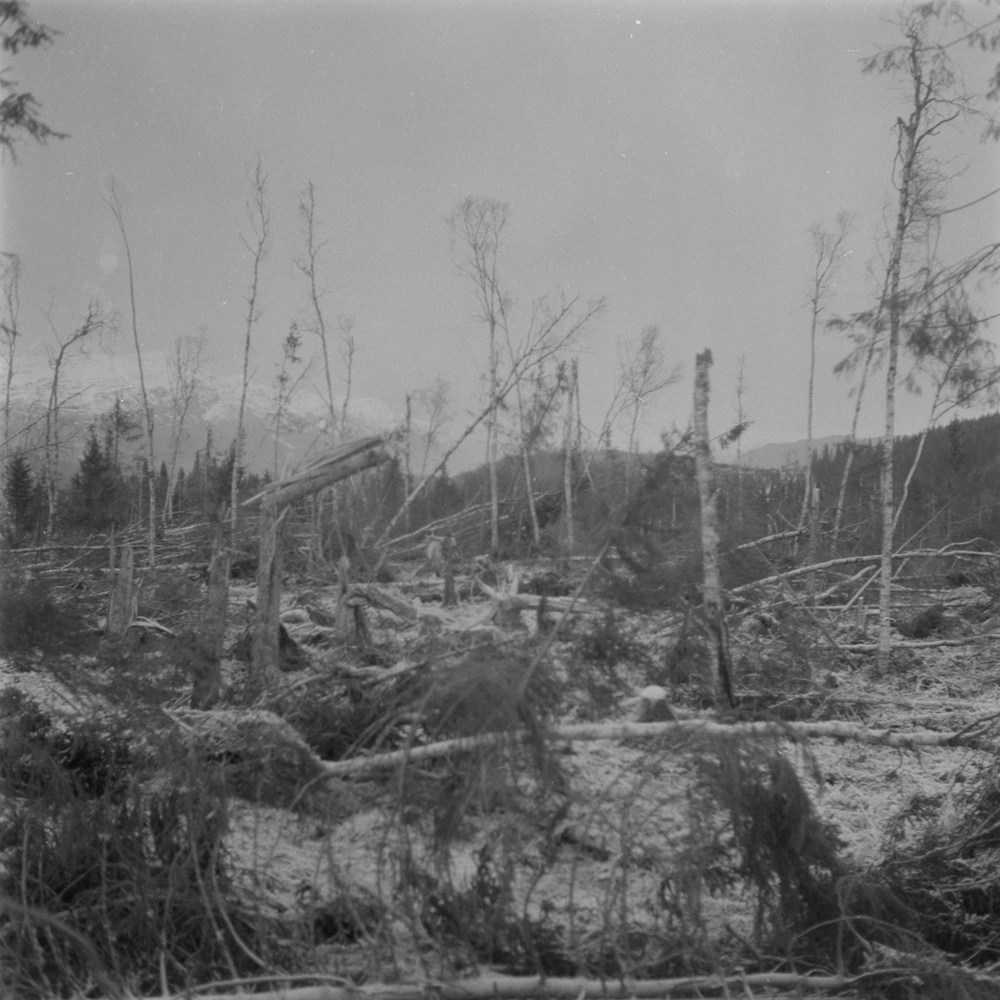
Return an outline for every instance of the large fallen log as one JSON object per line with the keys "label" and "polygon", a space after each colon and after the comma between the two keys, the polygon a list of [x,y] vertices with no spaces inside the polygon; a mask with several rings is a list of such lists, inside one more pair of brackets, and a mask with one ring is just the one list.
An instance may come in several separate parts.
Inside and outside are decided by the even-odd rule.
{"label": "large fallen log", "polygon": [[[236,997],[253,996],[254,1000],[426,1000],[430,996],[442,1000],[594,1000],[650,1000],[662,997],[697,997],[707,995],[749,995],[749,989],[822,992],[844,990],[876,975],[894,975],[891,969],[854,977],[807,975],[788,973],[745,974],[727,977],[707,976],[656,980],[523,977],[484,977],[447,982],[435,981],[430,989],[426,983],[392,984],[369,983],[361,986],[324,984],[249,993],[218,992],[198,994],[198,1000],[232,1000]],[[239,985],[259,985],[270,977],[238,981]],[[315,980],[326,977],[314,975],[303,978]],[[284,976],[284,983],[295,976]]]}
{"label": "large fallen log", "polygon": [[[993,632],[953,639],[923,640],[916,640],[897,642],[893,642],[893,649],[917,649],[941,647],[952,647],[965,646],[980,641],[1000,638],[1000,632]],[[877,651],[878,647],[876,643],[864,643],[846,644],[842,643],[838,645],[838,649],[854,652],[872,652]]]}
{"label": "large fallen log", "polygon": [[[817,722],[759,722],[727,724],[701,719],[670,722],[644,723],[584,723],[553,728],[547,735],[554,741],[581,741],[660,738],[665,737],[699,737],[717,739],[732,739],[769,737],[799,741],[809,738],[829,738],[908,749],[941,746],[960,746],[981,750],[995,749],[981,732],[973,732],[977,724],[973,723],[958,732],[876,730],[841,721]],[[325,775],[340,777],[387,769],[402,764],[414,763],[507,743],[521,743],[533,735],[521,730],[464,737],[377,755],[323,763]],[[983,724],[995,720],[991,715]]]}

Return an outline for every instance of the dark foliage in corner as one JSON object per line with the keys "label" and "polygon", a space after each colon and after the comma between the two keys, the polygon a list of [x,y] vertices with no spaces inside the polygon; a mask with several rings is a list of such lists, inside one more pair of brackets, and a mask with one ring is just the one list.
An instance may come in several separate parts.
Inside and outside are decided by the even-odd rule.
{"label": "dark foliage in corner", "polygon": [[57,600],[43,578],[29,578],[13,569],[0,570],[0,654],[23,654],[36,650],[43,652],[80,651],[89,644],[88,631],[79,613],[72,607]]}
{"label": "dark foliage in corner", "polygon": [[[177,992],[207,980],[260,971],[245,953],[248,947],[277,966],[283,956],[272,925],[241,908],[230,886],[223,840],[228,825],[226,792],[218,770],[198,761],[170,733],[144,734],[157,745],[142,752],[107,733],[97,735],[96,722],[83,727],[56,722],[24,696],[6,697],[2,707],[3,749],[0,771],[8,806],[0,842],[0,894],[16,904],[0,924],[0,961],[5,989],[22,998],[86,994],[97,962],[105,980],[148,995],[167,987]],[[46,922],[44,914],[58,914],[58,921]]]}

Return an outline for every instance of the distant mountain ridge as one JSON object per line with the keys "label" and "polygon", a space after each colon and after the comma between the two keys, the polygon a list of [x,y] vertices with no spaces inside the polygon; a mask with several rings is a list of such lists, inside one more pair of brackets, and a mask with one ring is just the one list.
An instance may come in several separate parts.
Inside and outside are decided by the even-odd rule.
{"label": "distant mountain ridge", "polygon": [[[87,428],[113,409],[118,394],[131,416],[141,415],[142,402],[135,356],[110,355],[97,350],[68,358],[60,374],[61,469],[65,473],[74,471],[85,443]],[[186,418],[179,460],[182,467],[190,468],[196,451],[204,448],[211,428],[214,454],[224,454],[236,436],[242,382],[239,374],[222,375],[206,367],[199,374],[199,387]],[[329,407],[319,388],[306,376],[299,385],[283,413],[278,448],[279,471],[302,459],[310,449],[323,446]],[[17,359],[12,382],[13,417],[12,430],[29,427],[15,442],[15,447],[37,447],[43,434],[43,420],[53,376],[47,358],[34,356]],[[276,398],[274,385],[252,380],[247,393],[245,416],[246,463],[252,471],[274,471]],[[171,447],[170,352],[152,351],[143,354],[145,384],[154,413],[156,462],[169,461]],[[379,399],[356,396],[350,402],[348,417],[352,434],[384,433],[399,424],[399,417]],[[126,449],[137,457],[146,453],[141,441]],[[344,400],[335,399],[338,416]]]}
{"label": "distant mountain ridge", "polygon": [[[792,466],[805,466],[808,453],[808,441],[804,439],[798,441],[782,443],[768,443],[743,452],[741,456],[741,464],[747,468],[771,469]],[[840,435],[813,439],[814,452],[821,454],[825,445],[832,449],[847,440],[846,436]],[[721,460],[723,464],[736,465],[736,456],[729,451]]]}

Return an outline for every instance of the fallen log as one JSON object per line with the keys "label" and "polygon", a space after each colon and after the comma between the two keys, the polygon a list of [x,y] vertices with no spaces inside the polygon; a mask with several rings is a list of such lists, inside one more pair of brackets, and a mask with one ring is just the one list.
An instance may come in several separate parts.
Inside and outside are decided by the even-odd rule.
{"label": "fallen log", "polygon": [[570,612],[582,614],[595,614],[599,611],[586,601],[569,597],[544,597],[528,594],[510,594],[494,589],[479,579],[478,586],[488,597],[495,601],[501,601],[518,610],[537,610],[544,605],[545,610],[555,613],[561,613]]}
{"label": "fallen log", "polygon": [[[798,741],[810,738],[831,738],[906,749],[941,746],[962,746],[974,749],[991,749],[987,740],[971,731],[975,724],[957,732],[875,730],[842,721],[816,722],[759,722],[727,724],[701,719],[646,723],[587,723],[563,726],[551,730],[547,735],[554,741],[586,741],[698,736],[716,739],[730,739],[770,737]],[[377,755],[338,761],[323,761],[325,775],[340,777],[365,773],[476,750],[505,743],[521,743],[533,735],[521,730],[464,737]]]}
{"label": "fallen log", "polygon": [[[722,977],[713,975],[659,980],[559,978],[535,977],[485,977],[447,982],[435,981],[431,992],[437,1000],[594,1000],[651,1000],[663,997],[695,997],[721,994],[727,997],[737,990],[741,995],[749,995],[749,989],[824,992],[849,989],[853,985],[872,977],[872,973],[856,977],[808,975],[789,973],[758,973]],[[239,996],[253,996],[254,1000],[428,1000],[427,983],[344,985],[342,979],[332,983],[291,988],[286,985],[273,991],[198,993],[198,1000],[232,1000]],[[218,983],[217,987],[257,985],[278,977],[267,977]],[[313,981],[329,977],[314,975],[306,977]],[[893,970],[879,970],[878,975],[891,974]],[[281,978],[285,984],[295,976],[286,976]]]}
{"label": "fallen log", "polygon": [[374,584],[356,584],[351,585],[347,597],[348,603],[353,598],[360,597],[369,603],[377,605],[392,612],[407,621],[414,622],[418,619],[417,609],[408,601]]}
{"label": "fallen log", "polygon": [[[953,639],[927,640],[916,640],[897,642],[893,642],[893,649],[909,649],[965,646],[984,640],[1000,638],[1000,632],[993,632]],[[845,644],[838,644],[838,649],[854,652],[875,652],[878,648],[877,643],[865,643]]]}

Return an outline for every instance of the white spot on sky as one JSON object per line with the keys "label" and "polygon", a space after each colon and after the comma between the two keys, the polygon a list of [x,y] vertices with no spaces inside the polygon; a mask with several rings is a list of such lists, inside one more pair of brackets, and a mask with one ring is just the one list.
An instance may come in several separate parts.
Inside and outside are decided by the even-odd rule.
{"label": "white spot on sky", "polygon": [[115,271],[119,263],[119,259],[117,254],[109,252],[101,255],[98,259],[98,266],[104,273],[109,275]]}

